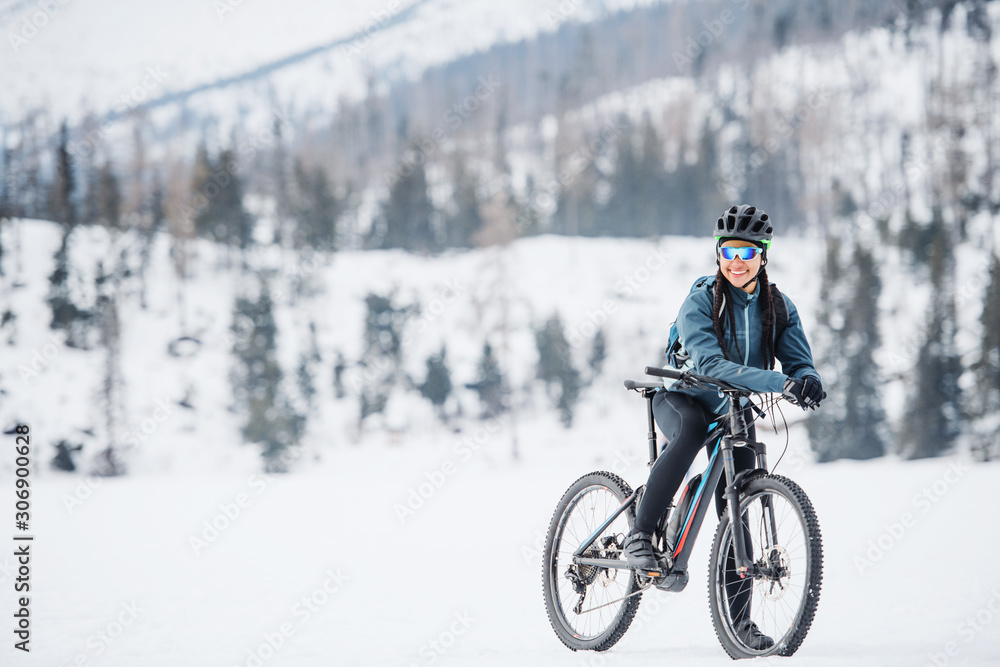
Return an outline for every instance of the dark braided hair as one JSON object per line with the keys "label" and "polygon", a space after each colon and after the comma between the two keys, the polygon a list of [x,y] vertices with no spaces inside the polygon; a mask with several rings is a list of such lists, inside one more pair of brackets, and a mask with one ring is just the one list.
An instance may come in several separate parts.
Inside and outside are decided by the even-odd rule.
{"label": "dark braided hair", "polygon": [[[734,323],[735,317],[733,301],[729,294],[730,285],[728,280],[718,270],[716,277],[712,315],[714,329],[720,347],[725,358],[729,359],[725,344],[724,333],[725,328],[722,313],[724,306],[728,315],[731,337],[739,355],[739,343],[736,336]],[[769,370],[773,370],[775,361],[773,337],[774,333],[774,312],[772,294],[766,271],[763,266],[757,278],[765,288],[760,290],[762,321],[762,333],[761,352]]]}

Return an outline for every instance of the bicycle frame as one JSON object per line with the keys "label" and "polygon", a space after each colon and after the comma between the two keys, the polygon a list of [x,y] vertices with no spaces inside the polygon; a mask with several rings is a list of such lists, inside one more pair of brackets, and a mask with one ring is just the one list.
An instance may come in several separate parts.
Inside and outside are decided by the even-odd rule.
{"label": "bicycle frame", "polygon": [[[673,566],[667,578],[673,577],[666,588],[670,590],[681,590],[687,582],[687,564],[710,503],[706,498],[711,498],[723,474],[727,477],[724,493],[732,527],[741,525],[738,506],[739,491],[748,476],[767,472],[766,450],[763,444],[747,439],[748,427],[743,416],[744,409],[736,406],[738,395],[730,395],[728,415],[710,425],[703,447],[715,443],[708,466],[697,489],[681,528],[676,545],[671,545]],[[575,564],[617,569],[628,569],[626,562],[621,559],[583,557],[583,554],[614,521],[637,500],[641,487],[633,492],[610,517],[605,520],[581,545],[574,553],[573,560]],[[630,382],[625,387],[640,391],[647,402],[648,430],[650,466],[654,464],[657,457],[655,424],[652,411],[652,398],[661,385]],[[749,546],[743,539],[734,539],[736,565],[741,577],[753,575],[756,569],[748,556]],[[754,469],[736,474],[733,453],[737,446],[749,446],[755,453],[756,464]],[[769,512],[769,543],[776,543],[775,521],[770,503],[764,500],[764,508]]]}

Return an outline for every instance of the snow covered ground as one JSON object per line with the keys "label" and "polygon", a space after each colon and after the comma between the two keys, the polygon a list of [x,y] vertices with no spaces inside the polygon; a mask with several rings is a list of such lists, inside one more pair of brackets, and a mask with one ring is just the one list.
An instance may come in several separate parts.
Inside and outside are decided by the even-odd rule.
{"label": "snow covered ground", "polygon": [[[16,342],[2,348],[0,375],[9,393],[0,398],[0,425],[21,419],[32,426],[37,466],[33,473],[32,652],[15,652],[12,633],[0,646],[0,664],[52,666],[471,665],[730,665],[714,635],[707,604],[705,573],[714,520],[708,519],[692,557],[691,582],[682,594],[648,593],[631,630],[610,652],[573,654],[561,645],[547,623],[541,596],[541,542],[555,503],[573,480],[592,469],[612,469],[635,486],[645,481],[645,416],[641,399],[620,384],[657,360],[668,324],[691,280],[712,268],[702,240],[524,239],[502,254],[493,249],[428,258],[396,253],[342,253],[307,270],[316,291],[309,297],[276,299],[281,360],[288,374],[303,343],[304,321],[314,318],[325,365],[336,348],[354,360],[360,345],[364,293],[396,288],[400,303],[419,301],[428,317],[415,325],[407,347],[408,369],[420,378],[423,357],[447,341],[455,380],[468,381],[485,337],[497,338],[500,306],[507,300],[510,330],[505,364],[517,388],[531,378],[532,330],[558,306],[579,360],[585,355],[595,320],[606,320],[609,356],[602,376],[584,393],[573,429],[566,429],[530,394],[515,416],[494,424],[474,421],[475,396],[459,392],[466,416],[440,426],[424,400],[402,395],[386,421],[396,432],[351,432],[356,401],[333,401],[327,381],[292,474],[262,476],[258,448],[239,442],[239,416],[228,412],[229,329],[235,277],[217,269],[212,248],[200,243],[184,308],[187,325],[205,341],[198,355],[186,361],[167,357],[167,343],[181,332],[166,239],[153,246],[148,310],[139,310],[135,292],[122,291],[123,370],[128,387],[124,426],[136,433],[162,398],[173,413],[126,456],[129,476],[100,480],[48,470],[54,439],[102,426],[95,400],[103,355],[60,348],[51,360],[44,354],[50,334],[44,300],[59,232],[52,223],[20,222],[4,232],[19,235],[22,256],[6,255],[3,305],[18,314]],[[800,413],[789,408],[790,446],[777,471],[799,481],[816,506],[824,536],[826,576],[814,628],[789,665],[992,665],[1000,658],[1000,580],[990,558],[1000,547],[994,517],[1000,464],[971,464],[960,457],[906,463],[894,459],[815,465],[809,454]],[[775,244],[770,274],[798,304],[808,328],[814,321],[822,243],[786,237]],[[0,551],[0,613],[13,617],[15,561],[11,542]],[[0,509],[12,521],[13,436],[1,436]],[[109,255],[101,229],[80,230],[79,267]],[[31,363],[36,349],[47,359],[37,375],[22,380],[17,367]],[[785,434],[762,432],[774,462],[784,446]],[[189,384],[196,385],[193,411],[176,406]],[[88,441],[87,456],[105,440]]]}
{"label": "snow covered ground", "polygon": [[[6,665],[198,666],[421,665],[730,665],[713,633],[706,597],[707,551],[715,522],[708,519],[692,558],[692,580],[683,594],[646,593],[632,628],[611,652],[573,654],[560,644],[548,625],[541,598],[540,549],[548,518],[561,493],[577,476],[593,469],[615,469],[635,485],[644,481],[642,405],[639,399],[610,415],[589,415],[571,437],[551,420],[539,419],[517,423],[520,460],[509,458],[511,428],[461,436],[440,431],[401,446],[382,442],[339,447],[305,472],[272,478],[238,473],[105,479],[79,505],[66,500],[82,494],[79,478],[50,476],[35,483],[32,654],[14,652],[9,634],[0,651]],[[808,490],[820,517],[826,553],[823,592],[812,632],[788,665],[995,665],[1000,654],[1000,579],[991,564],[1000,542],[992,516],[1000,467],[946,459],[904,464],[893,460],[815,466],[792,451],[778,468]],[[2,559],[3,613],[10,619],[13,560],[7,548]],[[771,434],[772,448],[784,439]],[[409,496],[423,493],[421,506]],[[400,513],[409,501],[416,510]]]}

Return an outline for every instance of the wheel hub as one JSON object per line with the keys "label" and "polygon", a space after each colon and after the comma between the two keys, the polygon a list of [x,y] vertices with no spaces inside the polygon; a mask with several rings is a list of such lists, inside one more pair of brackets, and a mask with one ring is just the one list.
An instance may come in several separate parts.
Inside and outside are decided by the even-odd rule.
{"label": "wheel hub", "polygon": [[763,595],[770,601],[780,600],[785,594],[787,590],[786,583],[791,575],[788,554],[784,547],[776,545],[769,548],[758,564],[759,569],[764,573],[762,589]]}

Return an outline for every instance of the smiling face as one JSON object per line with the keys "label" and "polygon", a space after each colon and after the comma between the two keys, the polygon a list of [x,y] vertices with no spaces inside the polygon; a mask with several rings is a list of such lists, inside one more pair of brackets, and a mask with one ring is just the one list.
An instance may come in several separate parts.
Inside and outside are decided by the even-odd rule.
{"label": "smiling face", "polygon": [[[762,254],[758,252],[755,257],[745,261],[738,256],[732,260],[728,260],[720,254],[719,261],[721,273],[733,286],[743,289],[748,293],[753,293],[756,288],[756,281],[744,287],[745,283],[757,274],[761,266]],[[755,243],[741,240],[728,240],[723,243],[721,247],[741,247],[760,248]]]}

